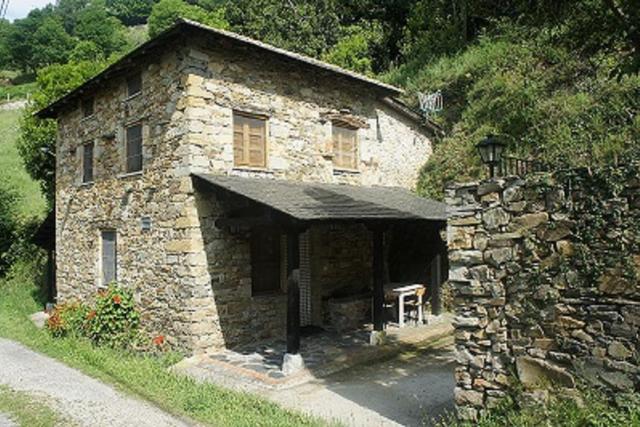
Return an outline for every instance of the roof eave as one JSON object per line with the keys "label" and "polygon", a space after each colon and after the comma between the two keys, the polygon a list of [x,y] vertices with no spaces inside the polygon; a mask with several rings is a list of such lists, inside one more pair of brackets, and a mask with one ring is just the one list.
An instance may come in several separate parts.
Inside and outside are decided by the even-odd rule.
{"label": "roof eave", "polygon": [[322,69],[376,88],[387,95],[400,95],[404,93],[402,89],[321,61],[299,54],[292,52],[243,36],[228,31],[217,29],[186,19],[179,19],[176,24],[159,35],[136,48],[98,74],[34,114],[37,118],[48,119],[56,119],[60,111],[73,100],[80,96],[89,88],[111,77],[116,73],[130,66],[133,59],[147,54],[150,50],[166,40],[184,31],[195,29],[220,36],[250,46],[265,50],[281,57],[300,62],[310,66]]}

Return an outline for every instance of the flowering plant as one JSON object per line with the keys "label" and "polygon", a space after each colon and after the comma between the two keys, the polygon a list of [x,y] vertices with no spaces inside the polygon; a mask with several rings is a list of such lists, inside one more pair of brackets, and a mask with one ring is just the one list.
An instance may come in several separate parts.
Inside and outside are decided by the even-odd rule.
{"label": "flowering plant", "polygon": [[105,344],[113,347],[124,348],[130,347],[138,332],[140,318],[139,313],[136,309],[132,292],[113,283],[107,289],[99,291],[96,297],[95,308],[87,314],[87,335],[95,344]]}

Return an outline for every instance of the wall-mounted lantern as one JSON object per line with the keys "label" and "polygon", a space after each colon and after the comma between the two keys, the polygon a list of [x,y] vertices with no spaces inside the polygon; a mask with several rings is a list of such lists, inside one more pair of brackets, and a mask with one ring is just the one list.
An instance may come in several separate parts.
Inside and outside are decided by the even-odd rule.
{"label": "wall-mounted lantern", "polygon": [[492,179],[495,175],[496,166],[500,164],[505,146],[505,144],[498,139],[495,135],[490,134],[477,144],[476,147],[479,153],[483,163],[489,165],[490,176]]}

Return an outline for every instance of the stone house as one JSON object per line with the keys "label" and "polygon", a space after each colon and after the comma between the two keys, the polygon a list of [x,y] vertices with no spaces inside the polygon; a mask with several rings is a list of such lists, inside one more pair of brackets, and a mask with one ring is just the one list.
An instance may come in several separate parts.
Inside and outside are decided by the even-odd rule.
{"label": "stone house", "polygon": [[436,290],[440,280],[440,254],[447,250],[438,233],[444,226],[445,210],[442,204],[411,195],[419,170],[432,153],[431,128],[394,97],[402,92],[395,87],[248,38],[182,20],[171,29],[139,47],[108,68],[37,114],[58,120],[56,158],[56,276],[58,300],[93,298],[97,289],[113,281],[134,289],[146,328],[185,349],[198,353],[287,335],[294,353],[301,325],[331,326],[342,310],[351,321],[370,320],[372,303],[377,330],[382,330],[382,281],[430,280]]}

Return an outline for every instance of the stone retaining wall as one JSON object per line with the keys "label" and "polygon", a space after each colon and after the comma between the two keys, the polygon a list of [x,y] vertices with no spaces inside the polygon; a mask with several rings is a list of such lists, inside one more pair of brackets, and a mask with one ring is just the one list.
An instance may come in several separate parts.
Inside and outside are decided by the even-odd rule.
{"label": "stone retaining wall", "polygon": [[[544,385],[574,388],[578,378],[609,391],[629,391],[640,387],[639,360],[640,294],[637,277],[640,261],[638,253],[617,250],[621,247],[638,248],[638,219],[640,215],[640,185],[634,176],[621,177],[616,197],[598,199],[593,179],[557,179],[553,176],[538,176],[525,181],[515,177],[448,186],[446,195],[451,211],[448,229],[450,280],[455,291],[457,368],[455,396],[459,418],[474,421],[488,408],[494,407],[509,391],[517,379],[536,397],[545,399]],[[603,273],[592,278],[601,255],[608,260],[601,266]],[[586,218],[593,207],[597,205],[599,214]],[[620,264],[611,263],[616,259],[622,260]]]}

